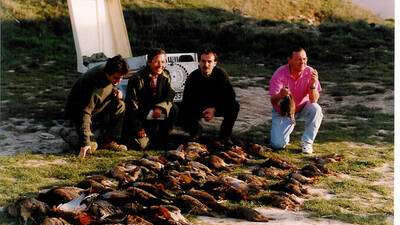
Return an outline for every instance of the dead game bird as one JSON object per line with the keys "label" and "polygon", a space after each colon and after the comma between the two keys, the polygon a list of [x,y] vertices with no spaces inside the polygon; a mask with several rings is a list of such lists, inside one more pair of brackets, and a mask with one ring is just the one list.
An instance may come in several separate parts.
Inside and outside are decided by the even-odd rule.
{"label": "dead game bird", "polygon": [[191,214],[197,215],[212,216],[211,209],[207,206],[197,199],[189,195],[185,195],[178,196],[175,202],[176,205],[186,213]]}
{"label": "dead game bird", "polygon": [[42,225],[69,225],[71,224],[67,222],[67,221],[62,218],[54,217],[46,217],[41,224]]}
{"label": "dead game bird", "polygon": [[39,222],[39,220],[40,220],[45,217],[45,216],[49,210],[49,208],[47,204],[34,198],[26,197],[27,198],[22,198],[11,204],[6,207],[8,214],[12,216],[17,218],[20,223],[27,224],[28,220],[32,220],[35,224]]}
{"label": "dead game bird", "polygon": [[143,218],[136,215],[129,215],[127,216],[126,225],[152,225],[154,224],[148,221]]}
{"label": "dead game bird", "polygon": [[55,187],[48,190],[44,190],[39,193],[38,198],[39,200],[44,202],[48,204],[50,207],[57,206],[60,204],[68,202],[78,197],[82,193],[86,190],[76,187]]}
{"label": "dead game bird", "polygon": [[204,191],[192,189],[188,191],[187,194],[195,198],[201,202],[202,203],[206,205],[213,210],[220,212],[226,211],[226,207],[225,207],[217,202],[217,200],[210,194]]}
{"label": "dead game bird", "polygon": [[233,218],[244,219],[249,221],[260,222],[268,222],[269,220],[273,220],[273,219],[263,215],[254,209],[248,207],[242,206],[235,206],[231,208],[230,208],[227,213],[228,216]]}
{"label": "dead game bird", "polygon": [[295,197],[287,193],[279,192],[277,193],[272,193],[262,196],[257,199],[257,201],[261,202],[264,204],[269,205],[286,210],[297,211],[299,208],[301,204]]}
{"label": "dead game bird", "polygon": [[281,169],[276,168],[271,166],[266,168],[257,166],[252,170],[252,174],[256,175],[257,176],[269,178],[278,179],[285,177],[287,172]]}
{"label": "dead game bird", "polygon": [[293,125],[295,122],[295,110],[296,112],[295,104],[294,100],[291,94],[289,94],[279,101],[278,103],[280,110],[280,114],[283,118],[285,116],[289,117]]}
{"label": "dead game bird", "polygon": [[269,159],[264,162],[261,166],[264,167],[272,167],[279,168],[285,170],[297,169],[297,167],[293,164],[281,158],[277,157],[270,157]]}
{"label": "dead game bird", "polygon": [[285,180],[270,186],[271,191],[272,190],[284,192],[291,194],[295,194],[295,195],[300,197],[308,194],[308,190],[307,189],[303,187],[301,183],[293,179],[288,179],[290,180]]}
{"label": "dead game bird", "polygon": [[93,215],[99,220],[103,220],[109,217],[113,216],[120,215],[123,213],[122,210],[116,207],[107,201],[101,200],[96,200],[96,201],[92,203],[92,204],[88,210],[89,211],[91,215]]}
{"label": "dead game bird", "polygon": [[226,164],[224,160],[221,158],[215,155],[211,155],[208,159],[208,164],[209,164],[211,168],[218,170],[224,170],[228,168],[228,164]]}

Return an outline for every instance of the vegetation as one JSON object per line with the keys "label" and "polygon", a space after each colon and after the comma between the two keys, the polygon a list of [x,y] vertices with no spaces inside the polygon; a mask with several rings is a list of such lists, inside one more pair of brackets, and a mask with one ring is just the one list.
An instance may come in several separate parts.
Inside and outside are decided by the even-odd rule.
{"label": "vegetation", "polygon": [[[265,87],[274,70],[286,60],[285,47],[300,43],[307,49],[311,65],[315,66],[321,75],[325,97],[332,96],[336,105],[345,100],[346,96],[365,96],[365,101],[394,88],[394,21],[384,21],[367,12],[340,0],[297,1],[293,0],[233,0],[204,1],[192,0],[122,0],[124,15],[132,48],[135,55],[142,55],[149,47],[162,46],[170,52],[196,52],[206,44],[221,52],[220,61],[230,74],[235,85],[243,77],[265,77],[254,82],[240,85],[243,87]],[[53,120],[61,120],[66,95],[77,77],[73,37],[69,21],[66,1],[23,0],[0,0],[0,17],[2,21],[0,96],[0,117],[2,122],[11,117],[32,118],[50,127]],[[310,212],[311,216],[329,218],[360,224],[388,224],[387,217],[393,214],[393,194],[389,188],[378,182],[385,178],[382,168],[393,170],[393,145],[394,115],[355,101],[352,107],[331,107],[323,114],[333,117],[338,116],[341,120],[326,120],[322,124],[315,148],[318,155],[334,152],[345,155],[345,160],[338,164],[333,164],[330,169],[344,176],[322,179],[317,186],[335,194],[332,199],[312,198],[304,204],[304,209]],[[48,186],[74,184],[88,174],[103,173],[119,161],[131,157],[137,157],[141,154],[135,151],[115,154],[108,151],[100,151],[83,162],[73,155],[52,155],[28,153],[15,156],[0,157],[0,207],[23,195],[30,195]],[[293,143],[288,149],[278,154],[299,165],[308,162],[310,157],[298,154],[300,129],[296,129],[292,137]],[[253,141],[266,144],[270,126],[266,123],[242,135]],[[13,220],[0,213],[0,223],[13,224]],[[368,85],[356,85],[367,81]],[[389,132],[379,133],[380,129]],[[297,127],[304,125],[300,122]]]}

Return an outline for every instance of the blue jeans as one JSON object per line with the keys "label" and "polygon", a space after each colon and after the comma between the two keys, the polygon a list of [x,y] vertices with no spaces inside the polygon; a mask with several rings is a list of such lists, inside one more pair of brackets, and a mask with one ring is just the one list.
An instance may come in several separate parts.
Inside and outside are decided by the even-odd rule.
{"label": "blue jeans", "polygon": [[[307,102],[303,109],[295,115],[295,119],[304,118],[305,122],[305,130],[301,138],[302,144],[308,145],[312,145],[317,134],[323,117],[322,110],[318,103],[313,103]],[[270,144],[273,149],[281,149],[285,147],[289,143],[290,139],[290,135],[294,129],[295,125],[288,116],[282,117],[279,113],[272,109],[272,114],[271,137]]]}

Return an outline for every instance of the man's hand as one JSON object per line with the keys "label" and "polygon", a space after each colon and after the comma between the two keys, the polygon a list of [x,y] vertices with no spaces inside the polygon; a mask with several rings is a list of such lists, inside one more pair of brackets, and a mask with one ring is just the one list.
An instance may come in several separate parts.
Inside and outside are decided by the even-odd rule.
{"label": "man's hand", "polygon": [[144,129],[140,129],[137,133],[137,135],[136,133],[137,138],[142,138],[147,136],[147,135]]}
{"label": "man's hand", "polygon": [[285,87],[281,89],[279,93],[280,98],[283,98],[289,95],[290,94],[291,94],[289,89],[287,88],[289,87]]}
{"label": "man's hand", "polygon": [[310,88],[316,88],[316,86],[318,82],[318,71],[315,69],[313,69],[312,74],[310,80]]}
{"label": "man's hand", "polygon": [[119,99],[123,99],[123,95],[121,90],[117,89],[113,89],[113,92],[112,93],[115,98]]}
{"label": "man's hand", "polygon": [[207,122],[212,120],[214,118],[215,112],[215,108],[213,107],[209,107],[211,108],[206,108],[202,113],[202,115],[205,120],[206,122],[207,120]]}
{"label": "man's hand", "polygon": [[86,145],[88,146],[84,146],[80,148],[79,156],[82,158],[85,158],[87,153],[90,153],[91,147],[90,145]]}
{"label": "man's hand", "polygon": [[160,117],[162,113],[162,111],[160,107],[154,107],[153,112],[153,116],[152,114],[153,118],[155,118],[156,119]]}

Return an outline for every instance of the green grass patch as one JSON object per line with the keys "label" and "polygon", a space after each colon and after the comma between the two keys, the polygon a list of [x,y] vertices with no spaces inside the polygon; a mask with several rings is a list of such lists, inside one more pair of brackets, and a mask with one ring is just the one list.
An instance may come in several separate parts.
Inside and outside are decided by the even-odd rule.
{"label": "green grass patch", "polygon": [[329,190],[333,191],[335,194],[340,195],[344,194],[350,196],[359,195],[370,196],[374,192],[384,196],[386,196],[390,193],[387,188],[382,186],[376,185],[371,185],[366,182],[362,182],[352,179],[345,180],[341,181],[336,181],[328,179],[326,182],[327,187],[328,186]]}
{"label": "green grass patch", "polygon": [[369,212],[370,207],[363,207],[353,201],[349,201],[348,199],[336,199],[330,200],[318,199],[310,200],[305,202],[303,209],[310,211],[312,217],[319,218],[326,218],[340,220],[346,222],[359,224],[370,225],[383,225],[390,224],[387,219],[388,214],[392,214],[394,212]]}

